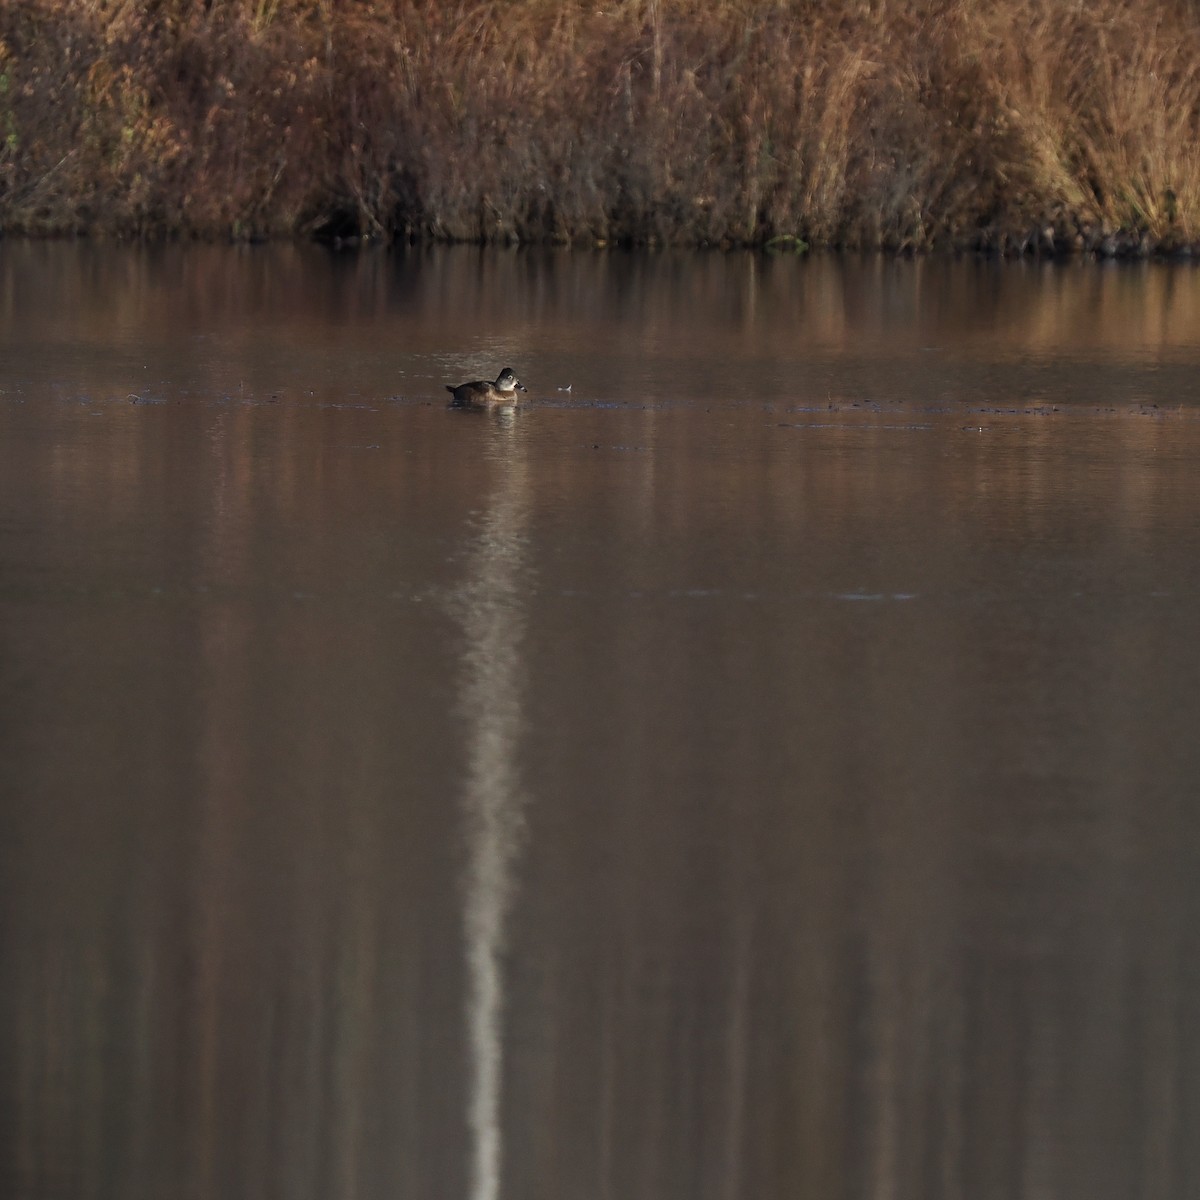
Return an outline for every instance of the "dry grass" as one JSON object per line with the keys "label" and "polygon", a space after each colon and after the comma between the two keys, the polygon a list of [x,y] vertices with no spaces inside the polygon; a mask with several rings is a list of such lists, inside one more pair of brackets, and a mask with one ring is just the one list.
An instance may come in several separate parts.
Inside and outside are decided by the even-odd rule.
{"label": "dry grass", "polygon": [[1135,0],[1003,0],[980,6],[966,0],[769,3],[758,0],[433,0],[364,4],[338,0],[9,0],[0,11],[0,227],[16,232],[231,237],[325,233],[483,240],[629,241],[638,243],[763,244],[778,239],[858,246],[974,245],[1000,249],[1183,246],[1200,238],[1200,20],[1191,5]]}

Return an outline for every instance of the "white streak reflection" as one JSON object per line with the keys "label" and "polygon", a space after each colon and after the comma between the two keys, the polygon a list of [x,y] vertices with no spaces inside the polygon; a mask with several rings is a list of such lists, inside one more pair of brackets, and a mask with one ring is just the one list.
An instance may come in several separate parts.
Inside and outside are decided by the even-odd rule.
{"label": "white streak reflection", "polygon": [[468,1123],[472,1144],[470,1195],[476,1200],[492,1200],[499,1195],[502,1167],[503,1032],[505,996],[502,966],[514,886],[513,867],[520,840],[523,802],[516,757],[522,723],[520,647],[524,632],[525,473],[515,430],[498,426],[495,433],[504,457],[495,465],[499,475],[469,557],[468,584],[461,598],[458,615],[464,632],[460,710],[464,721],[467,767],[463,802],[468,855],[465,889],[466,1013],[471,1061]]}

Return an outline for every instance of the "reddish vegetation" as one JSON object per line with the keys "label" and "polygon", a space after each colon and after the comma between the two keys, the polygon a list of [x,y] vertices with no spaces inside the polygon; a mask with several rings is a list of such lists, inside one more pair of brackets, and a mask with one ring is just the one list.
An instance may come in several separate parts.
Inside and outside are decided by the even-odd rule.
{"label": "reddish vegetation", "polygon": [[0,227],[10,232],[227,237],[329,234],[458,239],[711,244],[815,243],[922,248],[940,244],[1001,249],[1189,249],[1200,234],[1200,18],[1187,0],[1094,0],[1086,5],[1051,0],[891,0],[776,2],[721,0],[389,0],[7,0],[0,9]]}

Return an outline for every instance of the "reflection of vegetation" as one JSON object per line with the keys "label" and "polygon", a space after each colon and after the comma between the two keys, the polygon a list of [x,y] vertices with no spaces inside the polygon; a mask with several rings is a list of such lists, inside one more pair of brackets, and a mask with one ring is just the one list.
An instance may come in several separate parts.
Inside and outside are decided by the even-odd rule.
{"label": "reflection of vegetation", "polygon": [[302,232],[471,239],[766,244],[798,250],[802,243],[920,247],[949,242],[1010,249],[1174,245],[1200,238],[1200,24],[1191,5],[1103,0],[1084,6],[1013,0],[978,6],[963,0],[866,5],[633,0],[601,6],[580,0],[470,0],[454,7],[402,0],[386,6],[313,4],[305,0],[154,0],[150,3],[10,0],[0,8],[0,225],[10,230],[254,236]]}

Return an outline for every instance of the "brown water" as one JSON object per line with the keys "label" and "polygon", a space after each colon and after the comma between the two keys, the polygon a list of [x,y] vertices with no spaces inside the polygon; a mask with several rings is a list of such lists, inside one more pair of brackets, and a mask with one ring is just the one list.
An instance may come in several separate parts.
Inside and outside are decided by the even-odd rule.
{"label": "brown water", "polygon": [[[1200,273],[1187,268],[474,252],[332,257],[310,248],[129,250],[0,242],[0,1191],[8,1197],[585,1198],[1175,1198],[1200,1189],[1200,935]],[[447,412],[442,386],[506,366],[530,385],[530,406],[510,418]]]}

